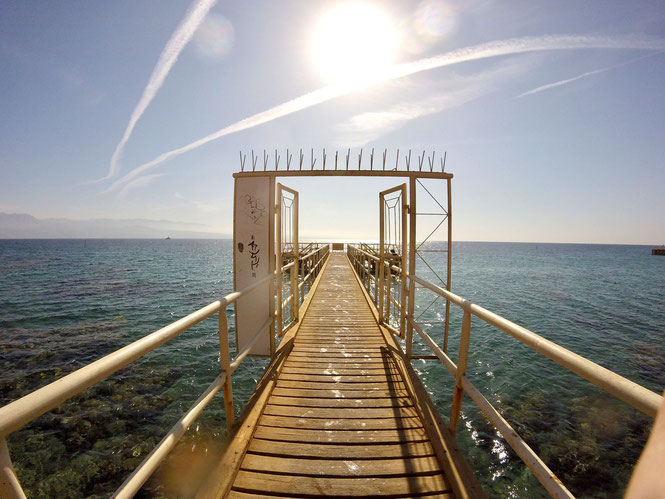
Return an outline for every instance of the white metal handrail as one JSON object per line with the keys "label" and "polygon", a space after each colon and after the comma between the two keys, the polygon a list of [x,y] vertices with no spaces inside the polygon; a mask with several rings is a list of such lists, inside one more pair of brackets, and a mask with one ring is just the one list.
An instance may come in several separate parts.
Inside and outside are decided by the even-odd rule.
{"label": "white metal handrail", "polygon": [[[459,357],[457,366],[450,358],[408,313],[399,308],[400,315],[405,315],[406,321],[421,337],[434,354],[440,360],[455,379],[455,387],[449,425],[451,433],[455,434],[461,410],[462,393],[466,393],[501,434],[552,497],[574,497],[540,458],[466,376],[466,366],[468,355],[472,315],[508,334],[531,348],[653,418],[662,403],[663,397],[583,357],[445,289],[416,276],[412,276],[405,270],[400,277],[410,280],[408,289],[412,290],[416,283],[458,306],[464,311],[460,340]],[[357,255],[362,254],[364,259],[379,259],[357,247],[349,246],[348,253],[354,268],[361,281],[371,274]],[[406,356],[410,357],[412,335],[407,333]]]}
{"label": "white metal handrail", "polygon": [[414,275],[412,280],[459,306],[466,311],[510,335],[536,351],[546,356],[566,368],[591,382],[649,416],[654,417],[663,400],[662,396],[595,363],[500,316],[455,294]]}
{"label": "white metal handrail", "polygon": [[[489,420],[497,429],[522,460],[529,468],[548,492],[555,497],[571,497],[570,493],[559,483],[552,479],[554,475],[547,466],[531,448],[471,382],[466,376],[461,376],[461,386]],[[452,360],[420,326],[420,325],[409,317],[408,320],[432,351],[441,361],[451,374],[457,379],[458,369]]]}

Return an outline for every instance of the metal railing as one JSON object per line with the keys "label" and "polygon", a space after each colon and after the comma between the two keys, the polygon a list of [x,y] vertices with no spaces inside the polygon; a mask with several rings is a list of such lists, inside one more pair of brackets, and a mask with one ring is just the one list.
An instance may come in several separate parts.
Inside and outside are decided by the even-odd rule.
{"label": "metal railing", "polygon": [[[276,272],[261,279],[242,290],[233,292],[179,320],[146,336],[23,397],[0,408],[0,498],[26,498],[12,464],[6,441],[6,437],[35,419],[116,372],[211,316],[218,313],[218,324],[221,372],[176,424],[169,431],[144,460],[114,493],[112,497],[123,498],[132,497],[148,479],[221,388],[224,398],[227,427],[232,426],[234,419],[233,398],[231,378],[233,373],[249,353],[261,334],[272,323],[273,317],[259,328],[245,348],[231,361],[229,345],[229,331],[226,309],[240,298],[272,279],[279,278],[284,271],[296,266],[296,262],[292,262]],[[309,283],[310,288],[328,254],[328,245],[323,245],[300,259],[307,262],[308,273],[304,276],[302,284],[303,300],[305,295],[305,283]],[[297,290],[294,296],[301,295]]]}
{"label": "metal railing", "polygon": [[[304,256],[291,253],[291,261],[282,267],[277,277],[277,301],[278,305],[277,320],[277,336],[281,337],[294,325],[299,321],[298,310],[304,301],[306,295],[320,271],[329,254],[330,248],[329,244],[308,243],[309,247],[316,247]],[[288,291],[287,297],[283,298],[285,287]]]}
{"label": "metal railing", "polygon": [[[494,313],[428,281],[400,270],[400,276],[407,279],[410,292],[417,284],[443,298],[447,303],[451,303],[463,309],[463,316],[457,365],[450,358],[409,314],[400,309],[408,323],[404,356],[410,360],[412,351],[413,333],[414,329],[432,352],[443,364],[454,378],[454,391],[449,423],[449,431],[455,436],[460,416],[463,393],[468,395],[528,467],[552,497],[574,497],[533,450],[466,376],[466,371],[471,331],[471,316],[476,317],[511,336],[536,351],[649,416],[654,417],[663,401],[662,396],[603,367]],[[357,247],[349,247],[347,254],[361,282],[368,289],[371,274],[367,270],[369,261],[376,262],[377,258]],[[375,294],[370,296],[375,304],[380,303],[383,290],[379,287]],[[388,328],[395,335],[394,328]]]}
{"label": "metal railing", "polygon": [[405,304],[407,295],[402,285],[402,277],[401,259],[396,259],[392,257],[386,258],[381,266],[381,259],[378,255],[351,245],[347,245],[347,254],[357,274],[361,277],[361,281],[378,311],[380,322],[394,334],[404,337],[406,310]]}

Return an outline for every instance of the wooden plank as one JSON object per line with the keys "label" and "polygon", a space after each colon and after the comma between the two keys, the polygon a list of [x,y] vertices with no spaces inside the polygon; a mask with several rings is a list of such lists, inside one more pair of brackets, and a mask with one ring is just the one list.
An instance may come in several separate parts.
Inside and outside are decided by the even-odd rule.
{"label": "wooden plank", "polygon": [[357,362],[352,359],[347,361],[335,359],[335,361],[331,361],[330,359],[319,361],[312,360],[308,361],[301,360],[297,360],[289,358],[285,363],[285,366],[294,367],[334,368],[350,368],[367,369],[382,368],[386,364],[382,361],[366,361],[358,360]]}
{"label": "wooden plank", "polygon": [[252,454],[247,454],[241,465],[241,469],[251,471],[296,475],[338,477],[379,477],[428,475],[441,473],[438,462],[434,456],[405,459],[345,460],[325,460],[267,456]]}
{"label": "wooden plank", "polygon": [[427,494],[450,494],[450,487],[444,476],[440,474],[430,476],[396,477],[374,477],[338,478],[298,476],[261,473],[239,470],[232,490],[250,493],[266,491],[279,494],[291,494],[301,496],[353,497],[374,497],[378,495],[384,495],[410,497]]}
{"label": "wooden plank", "polygon": [[416,428],[422,428],[422,422],[417,418],[384,418],[362,419],[357,420],[351,419],[336,419],[330,420],[326,419],[274,416],[264,414],[259,422],[263,426],[271,426],[285,428],[299,428],[327,430],[358,430]]}
{"label": "wooden plank", "polygon": [[342,443],[346,444],[369,443],[389,443],[418,442],[429,441],[428,436],[422,428],[371,430],[321,430],[266,427],[259,425],[256,429],[254,437],[269,440],[285,441],[307,443]]}
{"label": "wooden plank", "polygon": [[362,375],[358,376],[348,375],[328,375],[306,374],[291,374],[285,373],[280,375],[280,380],[289,381],[331,382],[332,381],[342,383],[369,383],[373,382],[386,383],[394,381],[401,381],[401,377],[393,376],[386,372],[375,375]]}
{"label": "wooden plank", "polygon": [[405,390],[354,390],[350,389],[344,390],[314,390],[306,389],[284,388],[278,386],[272,391],[273,395],[292,397],[323,398],[354,398],[358,399],[365,398],[380,398],[403,397],[409,397],[409,392]]}
{"label": "wooden plank", "polygon": [[323,375],[353,375],[357,376],[362,375],[374,375],[386,372],[383,366],[364,367],[346,367],[342,364],[341,366],[329,367],[325,368],[319,367],[292,367],[286,364],[282,371],[284,374],[300,374]]}
{"label": "wooden plank", "polygon": [[343,362],[352,363],[376,363],[385,365],[386,360],[383,356],[373,355],[361,355],[363,356],[347,354],[343,355],[339,354],[318,354],[314,355],[310,354],[298,353],[294,354],[292,353],[289,357],[289,361],[296,362],[323,363],[335,363],[335,364]]}
{"label": "wooden plank", "polygon": [[352,383],[319,382],[311,381],[296,381],[277,379],[277,387],[288,388],[313,389],[332,390],[343,390],[347,389],[354,390],[403,390],[407,386],[402,382],[392,382]]}
{"label": "wooden plank", "polygon": [[306,327],[307,325],[303,323],[305,328],[301,330],[303,336],[309,335],[316,336],[347,336],[358,335],[361,337],[380,337],[380,331],[377,326],[357,326],[351,327],[341,326],[325,328],[320,326],[310,327]]}
{"label": "wooden plank", "polygon": [[371,345],[363,346],[365,345],[354,346],[336,345],[332,344],[323,346],[316,345],[314,346],[310,346],[306,344],[295,344],[293,350],[294,353],[322,353],[324,354],[344,352],[354,354],[362,354],[367,353],[381,356],[385,349],[384,345],[369,346]]}
{"label": "wooden plank", "polygon": [[385,342],[382,338],[370,337],[361,338],[357,337],[342,337],[338,336],[332,337],[322,337],[308,336],[299,338],[295,341],[295,345],[310,346],[318,346],[321,348],[329,345],[340,347],[342,346],[355,347],[367,345],[367,346],[376,347],[384,346]]}
{"label": "wooden plank", "polygon": [[406,458],[428,456],[435,456],[434,450],[429,442],[416,442],[397,444],[345,445],[341,444],[309,444],[294,442],[285,442],[255,439],[250,444],[248,452],[268,455],[315,458],[336,459],[365,459],[388,458]]}
{"label": "wooden plank", "polygon": [[306,407],[316,407],[345,408],[350,407],[355,408],[372,407],[370,408],[385,407],[412,407],[413,403],[410,398],[399,397],[389,398],[362,398],[358,399],[352,398],[312,398],[294,397],[278,396],[272,395],[268,403],[275,405]]}
{"label": "wooden plank", "polygon": [[379,330],[374,328],[343,328],[325,329],[318,327],[314,328],[307,328],[300,331],[298,339],[307,337],[322,338],[335,338],[339,337],[344,338],[375,339],[381,339],[381,335]]}
{"label": "wooden plank", "polygon": [[291,416],[307,418],[322,418],[330,420],[351,418],[352,419],[367,419],[378,418],[401,417],[418,417],[417,413],[412,407],[402,408],[364,408],[360,409],[354,408],[324,408],[283,406],[267,404],[263,413],[278,416]]}

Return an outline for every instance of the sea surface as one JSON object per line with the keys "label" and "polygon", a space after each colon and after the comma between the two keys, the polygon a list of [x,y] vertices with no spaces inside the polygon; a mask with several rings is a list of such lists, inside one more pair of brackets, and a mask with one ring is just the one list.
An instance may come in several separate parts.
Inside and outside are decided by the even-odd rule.
{"label": "sea surface", "polygon": [[[0,406],[10,402],[231,292],[232,288],[232,244],[225,240],[5,240],[0,241]],[[665,388],[665,257],[651,256],[649,246],[458,242],[453,244],[452,291],[659,393]],[[107,497],[150,451],[220,372],[217,321],[213,316],[124,369],[8,437],[12,459],[28,497]],[[579,497],[621,497],[651,426],[652,420],[475,317],[472,322],[468,376],[570,489]],[[466,396],[458,434],[459,444],[490,497],[546,497],[535,478]],[[185,497],[222,451],[226,435],[223,397],[219,393],[155,475],[146,484],[138,497]],[[453,379],[438,361],[418,360],[413,363],[446,420],[450,410]],[[247,358],[233,376],[235,412],[238,416],[268,362],[264,359]],[[416,315],[430,334],[442,344],[444,307],[440,300],[428,308],[434,296],[425,289],[418,291]],[[452,305],[448,352],[456,362],[462,313]],[[443,272],[445,255],[427,252],[426,257],[435,270]],[[232,308],[228,308],[231,346],[235,350]],[[435,276],[422,264],[417,273],[435,282]],[[426,353],[426,346],[416,342],[414,351]]]}

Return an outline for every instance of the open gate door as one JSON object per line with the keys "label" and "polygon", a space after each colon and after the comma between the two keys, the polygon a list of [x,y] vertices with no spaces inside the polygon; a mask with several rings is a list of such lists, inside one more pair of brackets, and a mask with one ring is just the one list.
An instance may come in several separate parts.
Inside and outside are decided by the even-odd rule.
{"label": "open gate door", "polygon": [[[276,333],[279,338],[285,333],[285,326],[289,326],[298,322],[299,302],[299,294],[298,277],[299,267],[298,212],[298,192],[277,182],[277,201],[275,214],[276,238],[276,268],[277,272],[276,301],[277,308],[276,317]],[[284,312],[288,307],[289,311],[288,316],[285,323]],[[283,271],[283,266],[291,265],[288,270]],[[288,274],[288,280],[284,276]],[[290,291],[284,292],[285,288]],[[285,294],[289,295],[284,299]]]}
{"label": "open gate door", "polygon": [[400,338],[405,338],[406,292],[406,281],[403,277],[405,273],[407,258],[407,218],[406,183],[379,193],[379,222],[380,226],[378,284],[378,309],[380,322]]}
{"label": "open gate door", "polygon": [[272,330],[274,311],[272,305],[273,289],[272,277],[274,270],[274,262],[271,257],[274,250],[274,177],[267,176],[241,177],[235,178],[234,198],[234,290],[241,290],[256,284],[255,288],[239,297],[235,303],[235,327],[237,352],[243,352],[249,347],[248,354],[254,356],[270,356],[275,351]]}

